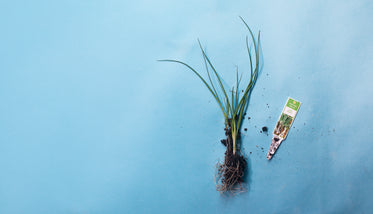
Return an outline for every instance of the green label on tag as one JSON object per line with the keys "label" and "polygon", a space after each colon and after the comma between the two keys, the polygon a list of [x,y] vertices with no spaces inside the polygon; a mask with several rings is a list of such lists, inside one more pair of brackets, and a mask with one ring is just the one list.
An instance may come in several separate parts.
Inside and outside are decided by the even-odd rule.
{"label": "green label on tag", "polygon": [[290,98],[289,97],[286,105],[287,106],[292,109],[296,111],[298,110],[300,106],[300,102]]}

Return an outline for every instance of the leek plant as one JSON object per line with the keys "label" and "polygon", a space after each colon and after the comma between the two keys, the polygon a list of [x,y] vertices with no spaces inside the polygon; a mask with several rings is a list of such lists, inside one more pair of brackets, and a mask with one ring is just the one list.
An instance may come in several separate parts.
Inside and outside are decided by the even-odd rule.
{"label": "leek plant", "polygon": [[[227,148],[225,165],[220,166],[220,173],[223,177],[222,182],[224,185],[218,188],[221,192],[232,190],[232,187],[238,182],[242,181],[244,168],[238,173],[228,173],[228,171],[232,172],[232,169],[227,168],[228,162],[237,162],[238,158],[233,158],[236,156],[240,156],[237,147],[237,142],[240,135],[240,128],[241,128],[250,94],[254,86],[258,76],[259,68],[259,56],[260,30],[256,39],[251,29],[241,16],[240,18],[248,30],[253,46],[253,48],[250,48],[249,41],[249,36],[246,36],[246,46],[250,68],[250,78],[248,84],[241,91],[240,84],[243,76],[238,74],[238,67],[236,70],[235,86],[230,90],[223,85],[223,80],[217,71],[204,50],[199,40],[198,41],[199,46],[202,53],[204,64],[207,74],[207,79],[202,77],[201,74],[192,67],[186,63],[181,61],[167,59],[158,61],[177,63],[187,67],[191,71],[198,77],[210,92],[216,101],[224,117],[224,121],[227,138],[226,143]],[[234,164],[229,164],[234,168],[238,168],[239,162]],[[246,161],[241,155],[243,163],[241,167],[246,166]],[[231,160],[227,162],[227,157],[231,157]],[[215,79],[217,83],[213,84],[213,79]]]}

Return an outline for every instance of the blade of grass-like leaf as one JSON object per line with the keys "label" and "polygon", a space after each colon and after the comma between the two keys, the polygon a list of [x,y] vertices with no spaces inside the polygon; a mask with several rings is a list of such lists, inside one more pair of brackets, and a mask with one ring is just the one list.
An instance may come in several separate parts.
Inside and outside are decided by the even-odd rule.
{"label": "blade of grass-like leaf", "polygon": [[[252,79],[256,80],[258,68],[259,66],[259,46],[260,34],[260,30],[258,34],[258,40],[256,44],[255,39],[255,38],[252,31],[248,25],[240,15],[240,18],[243,22],[249,31],[253,42],[254,44],[254,49],[256,61],[254,75],[252,73],[251,78]],[[249,56],[251,59],[251,52],[249,49]],[[247,41],[247,45],[248,47],[248,43]]]}
{"label": "blade of grass-like leaf", "polygon": [[[217,92],[212,81],[209,71],[205,56],[202,52],[204,62],[205,68],[206,69],[209,80],[210,83],[213,90],[217,97],[218,95],[219,99],[220,101],[220,97]],[[202,51],[202,47],[200,42],[198,38],[198,42],[201,49]]]}
{"label": "blade of grass-like leaf", "polygon": [[[236,105],[236,110],[238,108],[239,104],[240,97],[239,99],[240,95],[239,97],[239,92],[236,100],[237,104]],[[239,80],[238,83],[238,85],[240,85],[242,78],[242,72]],[[238,86],[238,88],[239,88],[239,87]]]}
{"label": "blade of grass-like leaf", "polygon": [[[241,108],[239,112],[239,116],[237,124],[238,130],[240,128],[243,116],[243,114],[242,116],[244,108]],[[247,101],[247,95],[244,99],[244,103],[248,102]]]}
{"label": "blade of grass-like leaf", "polygon": [[[255,55],[255,62],[256,60],[255,67],[254,71],[253,73],[252,62],[252,58],[250,49],[248,43],[248,39],[246,36],[246,46],[248,51],[251,69],[250,83],[249,84],[246,88],[244,93],[238,105],[237,111],[238,109],[238,111],[243,110],[243,109],[246,104],[246,99],[249,93],[249,92],[256,80],[258,68],[259,66],[259,47],[256,43],[255,38],[250,28],[240,15],[240,18],[243,22],[249,31],[253,42]],[[260,34],[259,32],[258,39],[260,38]]]}
{"label": "blade of grass-like leaf", "polygon": [[223,99],[225,100],[226,114],[229,118],[230,108],[229,103],[229,99],[227,98]]}
{"label": "blade of grass-like leaf", "polygon": [[183,62],[176,60],[171,60],[165,59],[167,60],[159,60],[157,61],[166,62],[172,62],[181,64],[187,67],[188,68],[197,75],[200,79],[205,85],[211,93],[215,99],[218,103],[224,115],[226,114],[222,105],[222,103],[218,96],[217,96],[208,84],[200,74],[193,68],[187,64]]}
{"label": "blade of grass-like leaf", "polygon": [[258,33],[257,48],[257,53],[256,57],[257,65],[257,69],[259,69],[259,62],[260,58],[259,51],[260,46],[259,48],[260,44],[260,30]]}
{"label": "blade of grass-like leaf", "polygon": [[236,110],[236,113],[240,112],[242,109],[242,112],[246,104],[247,100],[247,98],[251,89],[252,88],[255,81],[255,79],[253,79],[253,75],[252,77],[251,75],[250,82],[247,87],[242,97],[241,97],[240,101]]}
{"label": "blade of grass-like leaf", "polygon": [[[232,110],[232,108],[229,102],[229,99],[225,89],[223,85],[221,77],[220,77],[215,68],[206,54],[202,48],[201,50],[202,52],[211,68],[212,68],[213,71],[218,80],[221,90],[222,90],[227,101],[228,107],[229,108]],[[200,46],[201,48],[201,45]]]}
{"label": "blade of grass-like leaf", "polygon": [[248,42],[248,36],[246,36],[246,45],[249,57],[250,66],[251,76],[253,73],[252,58],[251,53]]}
{"label": "blade of grass-like leaf", "polygon": [[257,53],[257,49],[256,51],[257,47],[255,45],[255,38],[252,31],[248,25],[240,15],[239,17],[245,25],[249,31],[252,39],[254,43],[255,53]]}
{"label": "blade of grass-like leaf", "polygon": [[236,68],[236,88],[234,100],[233,99],[232,97],[232,102],[234,103],[233,108],[235,110],[237,106],[238,102],[237,104],[238,92],[239,85],[238,80],[238,65]]}
{"label": "blade of grass-like leaf", "polygon": [[249,95],[249,91],[252,89],[254,82],[255,81],[250,81],[250,84],[248,86],[249,90],[247,94],[246,92],[241,99],[238,109],[239,109],[239,119],[237,123],[238,129],[241,125],[243,116],[242,118],[242,114],[243,114]]}
{"label": "blade of grass-like leaf", "polygon": [[[246,88],[244,93],[241,98],[237,108],[236,111],[237,114],[246,104],[246,100],[245,97],[247,97],[250,90],[253,84],[253,80],[254,82],[256,79],[256,75],[258,68],[258,57],[257,59],[258,54],[256,52],[257,49],[256,48],[255,38],[252,36],[251,38],[253,39],[254,47],[256,62],[254,71],[253,73],[252,64],[252,58],[250,49],[248,43],[248,39],[246,39],[246,46],[248,50],[249,58],[251,67],[250,72],[250,81],[247,87]],[[245,24],[247,23],[245,22],[244,22]],[[242,19],[241,16],[240,18]]]}
{"label": "blade of grass-like leaf", "polygon": [[238,105],[239,85],[241,81],[242,75],[242,73],[239,80],[238,77],[238,65],[236,68],[236,90],[234,103],[235,103],[234,109],[236,113],[236,109]]}
{"label": "blade of grass-like leaf", "polygon": [[234,87],[232,87],[231,96],[231,101],[233,110],[234,108],[235,103],[234,96]]}

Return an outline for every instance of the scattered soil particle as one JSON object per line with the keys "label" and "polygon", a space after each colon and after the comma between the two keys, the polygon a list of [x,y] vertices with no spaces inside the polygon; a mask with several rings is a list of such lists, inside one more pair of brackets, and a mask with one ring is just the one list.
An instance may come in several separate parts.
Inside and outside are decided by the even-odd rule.
{"label": "scattered soil particle", "polygon": [[262,150],[265,148],[261,147]]}
{"label": "scattered soil particle", "polygon": [[249,121],[251,118],[252,117],[248,117]]}
{"label": "scattered soil particle", "polygon": [[247,128],[244,128],[244,131],[247,131]]}
{"label": "scattered soil particle", "polygon": [[252,152],[249,153],[252,154]]}
{"label": "scattered soil particle", "polygon": [[268,129],[265,125],[263,128],[262,126],[262,131],[265,132],[269,131],[268,130]]}
{"label": "scattered soil particle", "polygon": [[227,140],[226,139],[222,139],[221,142],[224,146],[227,146]]}
{"label": "scattered soil particle", "polygon": [[262,131],[259,132],[262,133]]}

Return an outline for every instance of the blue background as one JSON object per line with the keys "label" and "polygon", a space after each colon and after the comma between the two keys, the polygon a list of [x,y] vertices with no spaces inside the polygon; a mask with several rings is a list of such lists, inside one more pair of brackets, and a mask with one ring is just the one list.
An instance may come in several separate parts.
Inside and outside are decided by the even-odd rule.
{"label": "blue background", "polygon": [[[373,2],[368,0],[350,1],[247,1],[197,0],[181,1],[161,0],[156,2],[147,0],[131,1],[108,0],[104,1],[0,1],[0,213],[370,213],[373,208],[371,194],[373,187],[372,151],[373,91],[372,87],[373,45]],[[247,114],[252,120],[245,120],[243,126],[249,129],[244,133],[243,146],[249,162],[248,192],[234,197],[223,197],[215,189],[214,180],[215,164],[223,159],[224,148],[218,141],[224,137],[222,115],[210,94],[193,74],[180,65],[156,62],[163,58],[178,59],[189,63],[202,71],[203,63],[197,42],[198,37],[228,86],[233,84],[235,65],[243,72],[249,69],[245,47],[246,29],[239,19],[240,14],[256,33],[261,29],[262,71],[252,94]],[[271,133],[288,96],[298,99],[303,103],[287,139],[282,144],[271,162],[265,159],[272,137],[259,132],[262,126],[268,126]]]}

